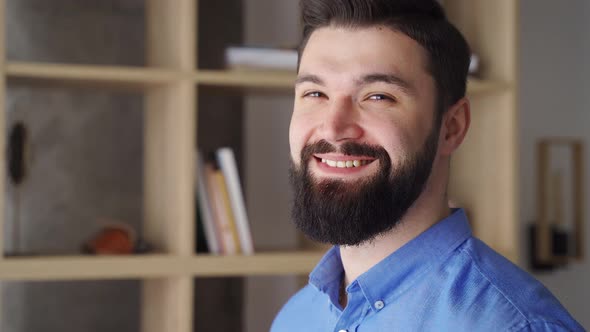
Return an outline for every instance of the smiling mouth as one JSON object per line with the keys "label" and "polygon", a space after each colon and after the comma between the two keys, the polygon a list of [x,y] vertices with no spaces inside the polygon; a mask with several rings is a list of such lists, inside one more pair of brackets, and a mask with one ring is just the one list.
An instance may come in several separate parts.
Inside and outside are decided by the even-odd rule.
{"label": "smiling mouth", "polygon": [[377,159],[358,159],[346,158],[346,160],[339,159],[339,160],[327,158],[322,158],[315,156],[314,157],[317,161],[330,168],[338,168],[342,169],[349,168],[357,168],[368,165]]}

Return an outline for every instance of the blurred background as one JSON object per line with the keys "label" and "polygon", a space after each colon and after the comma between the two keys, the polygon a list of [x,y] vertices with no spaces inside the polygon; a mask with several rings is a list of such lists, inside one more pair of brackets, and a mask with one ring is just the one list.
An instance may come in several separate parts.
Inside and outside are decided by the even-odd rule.
{"label": "blurred background", "polygon": [[[23,153],[27,168],[22,178],[7,175],[5,180],[3,244],[5,257],[78,254],[86,241],[106,224],[121,221],[142,235],[144,176],[144,99],[141,92],[40,84],[9,79],[5,91],[5,141],[12,142],[15,125],[26,127],[27,145]],[[528,225],[538,218],[537,144],[540,139],[551,137],[572,137],[580,140],[587,150],[590,139],[590,37],[590,1],[513,0],[518,3],[517,32],[517,146],[519,159],[515,185],[518,189],[518,229],[519,265],[530,271],[555,294],[562,303],[583,326],[590,327],[590,310],[585,302],[590,296],[590,262],[586,257],[552,269],[533,270],[530,265]],[[222,146],[231,146],[236,154],[242,180],[253,239],[257,250],[288,250],[296,248],[301,240],[289,220],[290,194],[287,175],[289,152],[287,137],[292,101],[291,90],[245,94],[231,88],[217,89],[205,86],[198,91],[197,139],[199,148],[208,153]],[[143,0],[5,0],[4,25],[6,60],[15,62],[59,63],[119,66],[146,66],[146,36],[145,5]],[[142,310],[141,280],[31,281],[8,280],[1,283],[0,332],[140,331]],[[217,70],[226,66],[223,55],[228,45],[280,46],[291,47],[297,44],[300,34],[297,2],[290,0],[200,0],[198,6],[198,68]],[[195,331],[266,331],[280,307],[302,284],[296,276],[200,277],[194,284],[194,311]],[[584,191],[590,192],[590,175],[583,184]],[[589,239],[590,227],[585,227],[585,239]],[[590,161],[585,164],[586,174],[590,174]],[[582,205],[589,206],[587,194]]]}

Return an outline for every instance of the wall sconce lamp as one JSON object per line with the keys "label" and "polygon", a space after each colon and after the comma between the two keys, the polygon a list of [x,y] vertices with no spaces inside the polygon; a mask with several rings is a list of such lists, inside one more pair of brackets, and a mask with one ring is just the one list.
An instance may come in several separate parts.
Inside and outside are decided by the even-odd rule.
{"label": "wall sconce lamp", "polygon": [[584,256],[584,194],[583,190],[584,178],[583,144],[581,140],[564,138],[547,138],[539,141],[537,145],[538,168],[537,173],[537,220],[530,228],[529,236],[531,247],[531,267],[536,270],[550,270],[564,266],[573,260],[582,260]]}

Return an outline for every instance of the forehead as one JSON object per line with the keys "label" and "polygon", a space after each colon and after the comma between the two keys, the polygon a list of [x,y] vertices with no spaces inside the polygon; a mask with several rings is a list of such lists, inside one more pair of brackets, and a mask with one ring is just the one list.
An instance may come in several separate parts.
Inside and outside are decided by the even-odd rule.
{"label": "forehead", "polygon": [[301,56],[300,67],[300,72],[319,74],[361,75],[367,72],[385,72],[399,75],[407,79],[416,78],[426,75],[430,76],[427,71],[427,59],[426,52],[420,44],[404,34],[383,26],[376,26],[357,28],[352,28],[329,26],[320,28],[312,33]]}

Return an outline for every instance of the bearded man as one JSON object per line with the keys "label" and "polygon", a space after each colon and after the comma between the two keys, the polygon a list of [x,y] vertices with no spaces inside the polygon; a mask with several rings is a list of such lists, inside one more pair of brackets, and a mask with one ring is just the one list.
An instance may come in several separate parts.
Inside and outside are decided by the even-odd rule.
{"label": "bearded man", "polygon": [[302,331],[351,331],[364,332],[387,331],[584,331],[541,283],[472,236],[464,210],[448,208],[447,189],[451,156],[463,141],[470,124],[470,106],[465,94],[470,51],[464,37],[446,18],[441,6],[435,0],[301,0],[304,27],[289,138],[292,158],[291,178],[295,193],[293,218],[297,226],[312,239],[333,245],[311,274],[308,285],[291,298],[274,320],[271,332]]}

